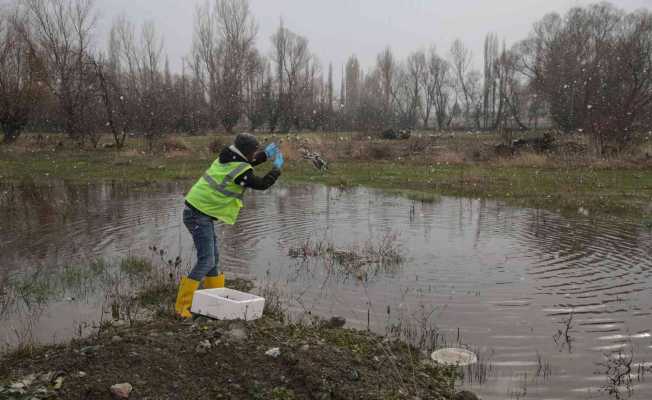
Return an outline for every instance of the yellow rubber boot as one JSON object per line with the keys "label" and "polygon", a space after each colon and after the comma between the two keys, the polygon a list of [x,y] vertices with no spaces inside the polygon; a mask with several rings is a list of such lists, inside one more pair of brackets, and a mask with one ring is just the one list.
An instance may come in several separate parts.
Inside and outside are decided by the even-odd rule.
{"label": "yellow rubber boot", "polygon": [[219,275],[214,277],[206,277],[204,281],[204,288],[207,289],[221,288],[225,287],[225,277],[223,273]]}
{"label": "yellow rubber boot", "polygon": [[194,293],[198,289],[200,282],[186,277],[185,277],[180,281],[179,289],[176,301],[175,308],[177,315],[183,318],[188,318],[192,317],[190,310]]}

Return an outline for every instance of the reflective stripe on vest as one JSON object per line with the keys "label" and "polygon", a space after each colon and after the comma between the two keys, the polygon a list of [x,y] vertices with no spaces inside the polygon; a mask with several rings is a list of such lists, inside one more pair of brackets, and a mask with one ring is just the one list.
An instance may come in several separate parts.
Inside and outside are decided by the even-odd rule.
{"label": "reflective stripe on vest", "polygon": [[196,182],[185,197],[187,202],[201,212],[209,216],[219,220],[227,224],[232,225],[236,222],[240,210],[243,206],[242,198],[245,191],[244,185],[235,184],[235,180],[252,168],[249,164],[236,162],[223,164],[216,160],[206,172],[205,175],[201,176]]}
{"label": "reflective stripe on vest", "polygon": [[203,179],[208,183],[211,188],[224,195],[229,197],[233,197],[241,200],[243,198],[244,192],[240,193],[232,192],[226,188],[228,184],[235,180],[236,177],[246,169],[249,168],[249,164],[243,163],[232,171],[226,175],[222,182],[218,184],[208,173],[204,173]]}

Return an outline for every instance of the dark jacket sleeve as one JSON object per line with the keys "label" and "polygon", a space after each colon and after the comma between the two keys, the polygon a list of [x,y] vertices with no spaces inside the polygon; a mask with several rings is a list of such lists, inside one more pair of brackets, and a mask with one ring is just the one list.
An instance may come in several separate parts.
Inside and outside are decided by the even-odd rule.
{"label": "dark jacket sleeve", "polygon": [[269,172],[265,175],[261,177],[255,175],[253,171],[254,170],[250,170],[235,179],[234,183],[256,190],[265,190],[272,186],[276,181],[281,174],[278,169],[274,168]]}
{"label": "dark jacket sleeve", "polygon": [[253,161],[249,162],[252,166],[256,166],[263,163],[267,161],[267,157],[265,152],[264,151],[260,151],[256,153],[255,153]]}

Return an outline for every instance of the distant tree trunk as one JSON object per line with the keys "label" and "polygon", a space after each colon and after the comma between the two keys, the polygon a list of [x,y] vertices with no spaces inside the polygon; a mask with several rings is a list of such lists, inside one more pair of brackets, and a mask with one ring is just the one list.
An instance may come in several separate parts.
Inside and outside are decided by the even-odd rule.
{"label": "distant tree trunk", "polygon": [[15,142],[22,132],[21,128],[12,124],[0,124],[3,132],[3,140],[2,144],[10,144]]}

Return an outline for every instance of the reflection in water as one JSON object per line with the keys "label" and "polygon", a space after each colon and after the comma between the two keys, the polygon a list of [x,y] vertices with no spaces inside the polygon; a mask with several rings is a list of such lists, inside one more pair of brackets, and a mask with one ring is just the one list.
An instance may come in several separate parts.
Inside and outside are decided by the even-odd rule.
{"label": "reflection in water", "polygon": [[[651,314],[652,310],[652,232],[639,224],[626,221],[563,217],[551,212],[508,207],[496,202],[442,197],[438,202],[419,202],[364,189],[342,190],[317,186],[284,186],[265,193],[249,193],[238,225],[220,228],[222,267],[230,274],[277,283],[297,313],[346,316],[349,325],[381,332],[399,330],[416,341],[459,343],[474,345],[484,363],[468,373],[467,382],[487,399],[502,399],[511,397],[584,399],[606,397],[610,383],[607,375],[623,366],[608,360],[623,360],[618,354],[632,354],[630,365],[644,367],[652,361]],[[48,277],[63,273],[72,265],[85,265],[100,256],[110,259],[130,255],[147,255],[150,246],[166,249],[172,257],[179,255],[187,269],[193,256],[191,239],[180,223],[184,184],[132,190],[121,185],[75,186],[60,184],[49,187],[0,186],[0,283],[3,288],[15,277],[46,270]],[[289,258],[289,250],[309,240],[332,243],[338,248],[349,248],[397,232],[405,262],[398,267],[378,269],[366,277],[340,271],[321,259]],[[102,302],[102,289],[68,272],[80,292],[50,297],[41,307],[32,331],[41,342],[73,335],[73,325],[97,318]],[[24,311],[5,313],[0,329],[1,339],[10,339],[25,317]],[[634,398],[644,399],[652,386],[633,377]]]}

